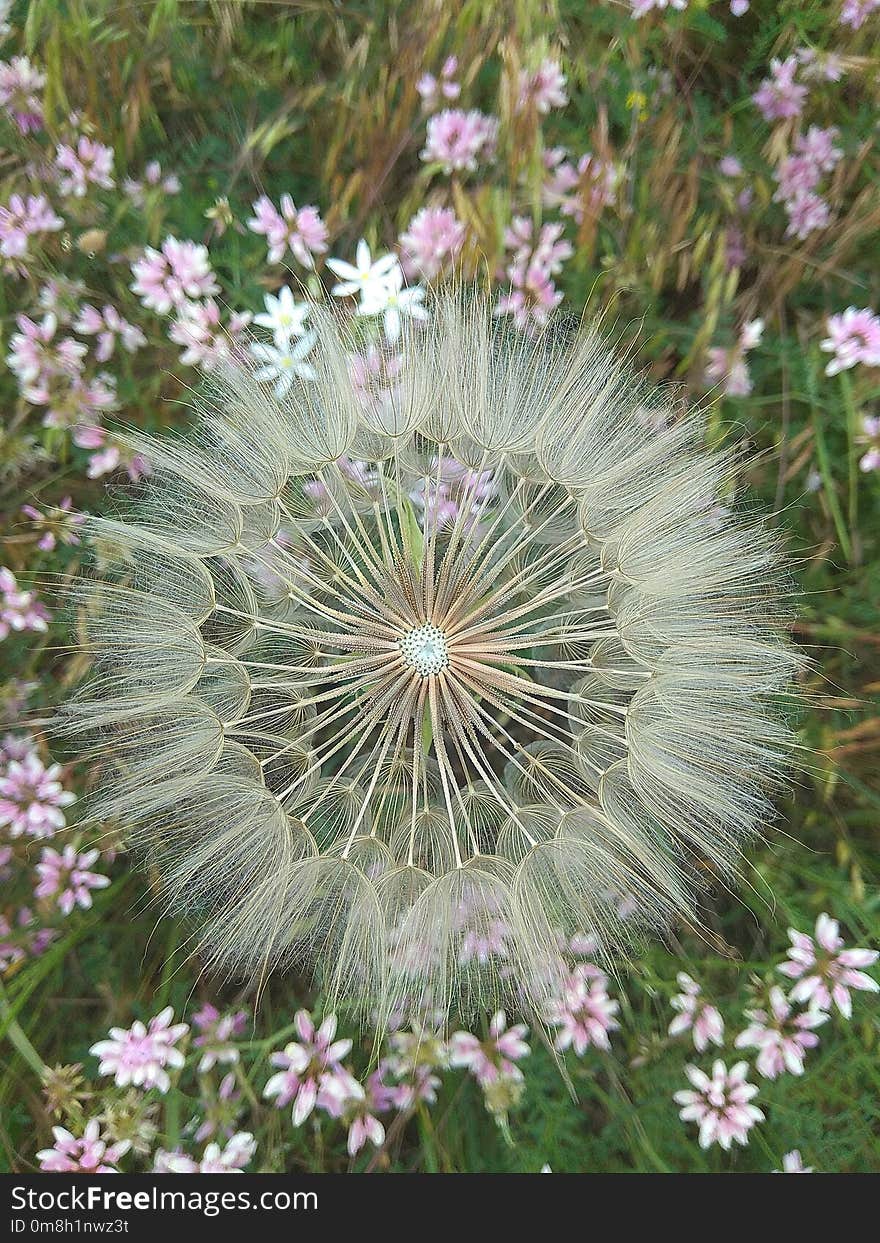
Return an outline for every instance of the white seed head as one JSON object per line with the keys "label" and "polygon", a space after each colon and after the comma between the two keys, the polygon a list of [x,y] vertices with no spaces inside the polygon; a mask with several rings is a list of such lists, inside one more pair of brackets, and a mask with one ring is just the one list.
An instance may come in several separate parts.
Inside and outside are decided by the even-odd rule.
{"label": "white seed head", "polygon": [[422,678],[438,675],[442,669],[449,667],[449,647],[447,639],[443,631],[432,624],[427,623],[406,632],[399,641],[404,661]]}
{"label": "white seed head", "polygon": [[80,591],[82,630],[95,667],[91,681],[67,708],[68,726],[96,730],[99,754],[113,764],[93,814],[120,819],[163,881],[170,908],[197,919],[209,964],[256,979],[268,969],[304,963],[319,972],[330,995],[373,1012],[540,1007],[559,985],[562,942],[589,932],[611,960],[636,936],[695,914],[695,894],[714,877],[735,870],[742,845],[768,820],[790,742],[778,708],[798,665],[782,635],[777,542],[760,521],[726,507],[731,461],[704,451],[701,422],[641,385],[590,330],[570,341],[552,324],[537,338],[516,334],[480,300],[438,296],[429,321],[404,335],[400,356],[379,358],[373,387],[353,384],[346,332],[315,306],[314,379],[297,379],[282,401],[237,363],[198,400],[198,426],[188,439],[141,443],[155,470],[126,521],[91,521],[99,574]]}

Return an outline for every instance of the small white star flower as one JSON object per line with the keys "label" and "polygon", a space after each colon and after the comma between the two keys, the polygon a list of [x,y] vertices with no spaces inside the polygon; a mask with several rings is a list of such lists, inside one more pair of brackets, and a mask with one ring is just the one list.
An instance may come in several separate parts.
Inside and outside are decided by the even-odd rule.
{"label": "small white star flower", "polygon": [[403,271],[398,267],[391,272],[386,284],[379,286],[374,286],[369,293],[365,293],[357,310],[360,315],[382,315],[385,334],[389,343],[394,344],[400,338],[402,316],[423,321],[428,319],[428,312],[422,304],[425,292],[419,284],[403,288]]}
{"label": "small white star flower", "polygon": [[315,344],[316,336],[315,332],[307,332],[295,342],[282,345],[269,345],[257,343],[251,345],[251,352],[256,359],[264,364],[254,374],[256,379],[261,382],[275,381],[275,396],[281,400],[289,391],[295,376],[313,381],[316,377],[314,369],[304,360]]}
{"label": "small white star flower", "polygon": [[330,291],[336,298],[360,294],[364,299],[375,290],[380,289],[388,280],[390,275],[395,269],[399,270],[398,261],[395,255],[388,253],[373,261],[368,243],[363,239],[357,244],[355,265],[333,258],[327,260],[327,266],[341,280]]}
{"label": "small white star flower", "polygon": [[266,311],[255,316],[254,323],[266,328],[272,332],[277,347],[286,346],[292,337],[301,337],[305,331],[305,321],[310,310],[306,303],[297,303],[290,288],[284,285],[279,291],[277,297],[267,293],[264,300]]}
{"label": "small white star flower", "polygon": [[743,350],[750,350],[756,348],[760,343],[762,339],[764,328],[764,323],[763,319],[758,318],[744,324],[741,330],[740,339],[740,343]]}

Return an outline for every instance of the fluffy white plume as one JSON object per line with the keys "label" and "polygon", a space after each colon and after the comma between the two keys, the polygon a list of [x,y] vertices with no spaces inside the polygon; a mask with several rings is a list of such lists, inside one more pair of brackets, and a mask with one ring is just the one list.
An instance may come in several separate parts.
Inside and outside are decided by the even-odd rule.
{"label": "fluffy white plume", "polygon": [[315,379],[297,379],[282,401],[256,381],[246,361],[235,365],[198,402],[199,425],[188,439],[140,443],[156,470],[126,521],[92,521],[99,573],[78,592],[94,676],[65,714],[68,728],[96,731],[98,753],[112,764],[93,814],[118,819],[163,879],[170,907],[196,917],[208,962],[239,975],[303,963],[319,971],[331,995],[373,1012],[541,1007],[557,985],[566,939],[589,932],[609,958],[640,934],[696,914],[697,893],[715,876],[735,870],[743,843],[767,821],[790,743],[778,709],[798,662],[784,643],[777,542],[758,519],[736,516],[723,502],[732,463],[703,449],[702,426],[661,393],[646,390],[592,330],[568,340],[554,325],[532,339],[494,319],[483,301],[450,295],[435,302],[430,322],[405,337],[401,359],[381,358],[375,386],[354,385],[345,330],[316,308]]}

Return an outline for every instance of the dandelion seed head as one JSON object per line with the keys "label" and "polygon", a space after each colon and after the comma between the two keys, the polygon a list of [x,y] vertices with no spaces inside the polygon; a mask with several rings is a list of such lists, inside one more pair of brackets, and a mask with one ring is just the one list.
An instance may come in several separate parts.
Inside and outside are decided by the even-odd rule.
{"label": "dandelion seed head", "polygon": [[592,329],[573,339],[552,322],[529,336],[494,316],[485,299],[438,294],[427,320],[408,319],[368,394],[357,383],[349,331],[318,305],[307,311],[314,342],[307,370],[281,391],[242,350],[223,360],[197,403],[198,425],[187,439],[138,440],[154,467],[125,521],[89,520],[97,572],[76,594],[93,677],[66,709],[67,728],[92,731],[108,773],[91,814],[124,820],[133,846],[160,872],[169,909],[195,919],[207,965],[246,978],[301,964],[318,971],[333,1002],[349,1001],[370,1015],[542,1011],[571,976],[560,947],[589,934],[599,956],[613,961],[635,938],[697,915],[697,894],[714,877],[735,871],[743,845],[769,820],[790,742],[778,707],[798,664],[784,643],[777,539],[758,518],[737,516],[727,503],[732,459],[705,452],[700,421],[639,381]]}
{"label": "dandelion seed head", "polygon": [[407,631],[399,641],[401,651],[405,662],[421,677],[437,676],[442,669],[450,667],[449,646],[446,636],[442,630],[432,624],[428,623]]}

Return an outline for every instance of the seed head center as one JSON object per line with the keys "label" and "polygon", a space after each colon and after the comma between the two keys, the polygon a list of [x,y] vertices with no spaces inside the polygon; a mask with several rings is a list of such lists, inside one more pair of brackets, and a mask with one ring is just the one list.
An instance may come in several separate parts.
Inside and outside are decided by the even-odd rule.
{"label": "seed head center", "polygon": [[424,678],[437,675],[441,670],[449,665],[449,646],[444,632],[432,624],[428,623],[411,630],[404,634],[398,642],[405,662],[418,674]]}

